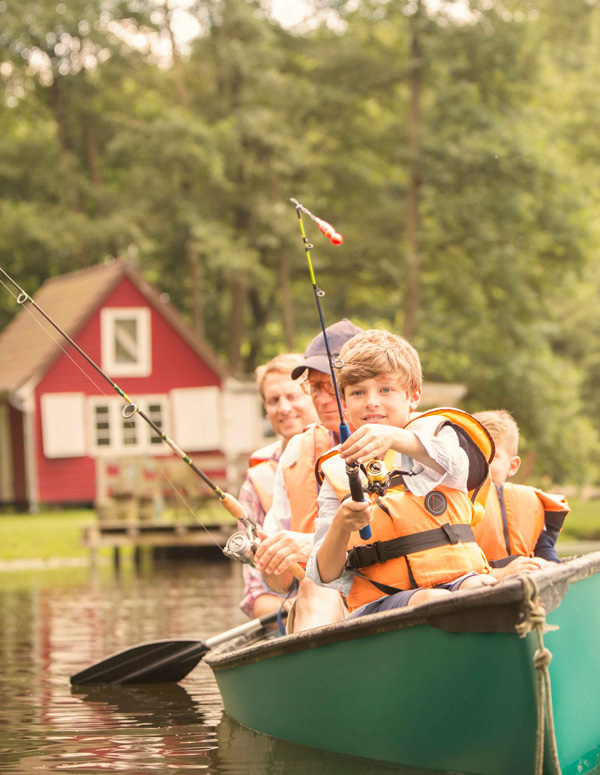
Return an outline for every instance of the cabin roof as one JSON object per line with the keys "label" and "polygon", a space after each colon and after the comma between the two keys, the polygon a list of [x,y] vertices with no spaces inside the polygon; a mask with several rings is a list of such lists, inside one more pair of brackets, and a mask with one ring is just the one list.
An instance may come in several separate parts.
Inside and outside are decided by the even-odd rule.
{"label": "cabin roof", "polygon": [[[207,342],[196,335],[180,314],[171,304],[161,301],[159,291],[146,280],[141,272],[126,261],[118,259],[109,263],[98,265],[49,279],[40,288],[33,298],[40,308],[62,328],[73,339],[121,281],[126,277],[138,288],[148,301],[167,321],[209,367],[223,380],[228,374]],[[15,391],[31,380],[38,381],[64,349],[69,350],[70,345],[35,309],[30,303],[26,304],[0,335],[0,392]],[[51,337],[40,330],[40,326],[50,332]]]}

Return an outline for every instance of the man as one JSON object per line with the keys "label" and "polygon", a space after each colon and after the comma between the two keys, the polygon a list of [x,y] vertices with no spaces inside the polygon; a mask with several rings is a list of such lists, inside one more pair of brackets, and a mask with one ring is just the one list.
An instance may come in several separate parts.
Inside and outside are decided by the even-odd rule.
{"label": "man", "polygon": [[[315,464],[322,455],[339,442],[339,415],[324,338],[322,332],[312,340],[305,352],[303,362],[295,367],[291,374],[293,381],[305,377],[302,386],[312,399],[321,424],[311,426],[290,441],[280,459],[275,476],[272,507],[265,518],[263,531],[258,532],[262,541],[256,552],[255,563],[269,587],[283,596],[293,591],[294,580],[288,566],[295,562],[306,563],[313,547],[314,521],[317,515],[318,488],[315,473]],[[309,621],[311,627],[345,618],[345,611],[340,595],[335,591],[320,588],[306,578],[299,586],[298,597],[302,602],[297,608],[298,615],[288,617],[288,632],[300,632]],[[332,358],[336,358],[342,346],[362,330],[345,319],[326,329]]]}
{"label": "man", "polygon": [[[239,499],[247,515],[259,525],[263,524],[264,518],[272,503],[274,479],[278,461],[291,438],[303,431],[306,426],[317,421],[317,416],[311,399],[291,377],[292,371],[303,362],[302,355],[293,353],[284,353],[256,369],[256,384],[262,398],[267,417],[275,434],[281,438],[252,454],[245,481],[240,491]],[[260,573],[248,565],[243,565],[244,595],[240,605],[243,611],[253,619],[278,610],[281,606],[281,600],[268,589],[263,582]]]}

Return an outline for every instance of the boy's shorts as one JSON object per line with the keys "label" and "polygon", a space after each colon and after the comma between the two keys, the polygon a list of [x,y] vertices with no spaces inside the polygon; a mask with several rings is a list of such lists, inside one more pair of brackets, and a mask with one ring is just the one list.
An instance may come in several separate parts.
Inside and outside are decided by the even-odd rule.
{"label": "boy's shorts", "polygon": [[[420,588],[410,590],[400,591],[392,595],[386,595],[353,611],[346,619],[351,619],[383,611],[391,610],[407,606],[411,598]],[[452,582],[436,585],[433,589],[445,589],[451,592],[458,590],[463,582],[468,578],[479,574],[471,572]]]}

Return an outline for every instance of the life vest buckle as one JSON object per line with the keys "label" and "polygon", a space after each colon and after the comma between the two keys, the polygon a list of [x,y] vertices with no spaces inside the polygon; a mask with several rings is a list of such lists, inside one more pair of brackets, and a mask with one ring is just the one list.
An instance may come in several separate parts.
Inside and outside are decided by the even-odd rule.
{"label": "life vest buckle", "polygon": [[363,567],[367,567],[374,564],[384,562],[389,558],[380,554],[380,546],[381,542],[375,542],[371,544],[353,546],[352,552],[349,554],[345,569],[355,569]]}

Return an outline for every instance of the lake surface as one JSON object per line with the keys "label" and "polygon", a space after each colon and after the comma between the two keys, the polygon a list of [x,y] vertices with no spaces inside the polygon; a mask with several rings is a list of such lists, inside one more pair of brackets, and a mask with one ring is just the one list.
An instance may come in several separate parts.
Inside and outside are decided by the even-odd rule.
{"label": "lake surface", "polygon": [[240,566],[224,560],[191,560],[147,563],[139,575],[126,566],[119,577],[107,566],[94,580],[86,569],[76,568],[28,572],[0,572],[0,772],[4,775],[40,773],[165,773],[180,775],[199,772],[217,775],[306,775],[373,775],[410,772],[403,769],[330,754],[270,738],[242,727],[223,713],[221,699],[210,669],[201,663],[181,684],[149,687],[94,687],[71,689],[68,676],[111,653],[140,642],[173,637],[206,638],[246,621],[238,606],[242,587]]}

